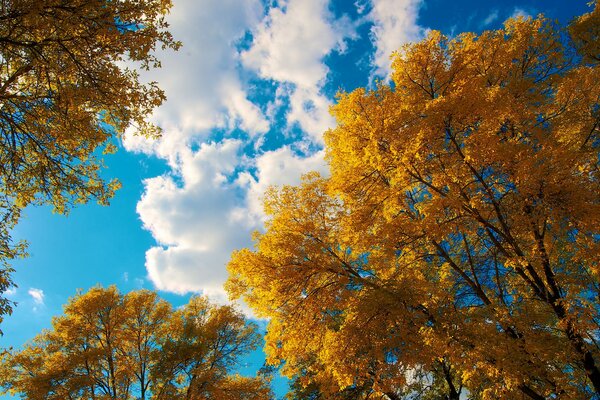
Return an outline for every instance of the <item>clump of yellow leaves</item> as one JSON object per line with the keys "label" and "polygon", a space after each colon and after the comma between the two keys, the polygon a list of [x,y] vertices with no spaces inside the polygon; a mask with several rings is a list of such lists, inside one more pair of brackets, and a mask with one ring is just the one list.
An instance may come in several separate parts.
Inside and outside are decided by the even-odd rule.
{"label": "clump of yellow leaves", "polygon": [[392,85],[340,94],[332,111],[338,126],[325,134],[331,178],[308,174],[300,186],[274,189],[267,194],[266,210],[270,217],[265,234],[257,234],[255,249],[235,252],[230,263],[229,293],[244,298],[259,315],[270,318],[267,347],[271,363],[284,361],[283,372],[295,378],[297,393],[313,390],[341,398],[350,391],[355,399],[375,394],[394,399],[425,391],[429,397],[457,399],[466,392],[475,398],[556,398],[585,399],[600,395],[600,352],[595,344],[600,334],[600,278],[600,69],[598,62],[600,8],[575,20],[565,31],[542,17],[508,20],[503,29],[476,34],[466,33],[451,39],[433,31],[421,42],[407,45],[394,55]]}

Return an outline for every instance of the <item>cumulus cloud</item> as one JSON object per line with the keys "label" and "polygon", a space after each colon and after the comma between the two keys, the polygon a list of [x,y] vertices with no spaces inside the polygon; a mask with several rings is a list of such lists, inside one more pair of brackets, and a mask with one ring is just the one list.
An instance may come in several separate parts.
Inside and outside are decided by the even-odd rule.
{"label": "cumulus cloud", "polygon": [[333,51],[343,52],[346,46],[345,41],[355,36],[355,25],[346,17],[335,19],[328,8],[328,0],[290,0],[282,3],[280,7],[273,7],[253,32],[254,36],[251,47],[241,54],[241,60],[246,67],[255,71],[263,78],[290,84],[282,93],[288,96],[291,109],[287,116],[288,125],[298,124],[303,131],[309,134],[309,139],[316,143],[322,143],[321,135],[327,129],[333,126],[334,122],[328,112],[331,101],[321,93],[321,89],[326,80],[329,69],[322,59]]}
{"label": "cumulus cloud", "polygon": [[253,136],[267,132],[269,128],[269,123],[263,115],[260,109],[246,98],[246,93],[239,88],[232,90],[224,90],[225,94],[224,103],[228,110],[230,118],[228,128],[232,129],[239,126],[243,130]]}
{"label": "cumulus cloud", "polygon": [[184,44],[178,52],[167,50],[157,52],[163,64],[161,69],[142,73],[142,80],[159,82],[168,100],[155,111],[151,119],[165,131],[162,139],[154,142],[129,134],[125,135],[124,144],[128,150],[157,154],[175,164],[176,154],[200,136],[207,138],[213,128],[231,128],[237,126],[252,134],[266,133],[269,126],[259,108],[248,100],[247,92],[236,68],[238,64],[238,55],[235,44],[246,32],[260,20],[263,12],[261,2],[257,0],[205,0],[201,5],[195,0],[177,0],[168,18],[173,36]]}
{"label": "cumulus cloud", "polygon": [[28,293],[31,297],[36,305],[44,305],[44,298],[45,296],[43,290],[35,288],[29,288]]}
{"label": "cumulus cloud", "polygon": [[285,146],[277,150],[264,153],[256,159],[256,177],[247,172],[240,174],[237,182],[240,187],[245,188],[247,193],[245,207],[236,209],[233,214],[236,220],[244,220],[251,221],[246,225],[253,226],[261,226],[266,218],[263,211],[263,195],[268,187],[272,186],[291,185],[296,185],[300,183],[301,176],[311,171],[318,171],[324,176],[328,175],[328,167],[324,159],[324,150],[307,157],[297,156],[289,146]]}
{"label": "cumulus cloud", "polygon": [[[230,185],[224,182],[226,175],[232,172],[236,165],[237,155],[241,142],[237,140],[226,140],[220,143],[202,144],[199,150],[195,152],[189,149],[181,154],[182,161],[178,176],[166,175],[145,180],[145,193],[136,207],[146,228],[151,231],[156,240],[165,245],[174,244],[210,248],[218,239],[220,232],[214,228],[222,225],[221,216],[211,210],[222,210],[237,203],[232,195]],[[176,178],[182,179],[182,184],[176,183]]]}
{"label": "cumulus cloud", "polygon": [[335,121],[329,112],[329,108],[332,104],[331,100],[322,94],[315,88],[299,88],[292,91],[289,96],[288,100],[290,108],[287,118],[287,122],[291,125],[297,123],[302,130],[308,134],[307,139],[314,143],[323,144],[323,134],[326,130],[335,126]]}
{"label": "cumulus cloud", "polygon": [[391,62],[390,57],[393,52],[401,48],[403,44],[421,39],[424,35],[425,29],[417,24],[419,9],[424,0],[372,0],[372,8],[368,18],[373,24],[371,31],[373,43],[375,47],[375,54],[373,60],[374,74],[378,76],[388,77],[391,71]]}
{"label": "cumulus cloud", "polygon": [[297,183],[302,173],[317,169],[325,171],[322,152],[307,158],[299,157],[288,147],[262,154],[253,163],[256,173],[256,178],[249,172],[234,174],[244,161],[240,156],[242,144],[240,140],[226,139],[217,143],[203,143],[196,152],[189,150],[181,154],[182,159],[177,176],[168,175],[147,179],[145,192],[136,209],[145,225],[159,244],[146,252],[146,266],[149,278],[158,289],[182,294],[188,292],[202,292],[221,302],[225,297],[222,286],[227,277],[225,266],[233,250],[250,245],[250,232],[262,226],[262,207],[261,198],[265,188],[272,184]]}
{"label": "cumulus cloud", "polygon": [[146,252],[146,264],[148,276],[157,288],[177,293],[196,292],[217,296],[223,293],[222,286],[226,278],[225,265],[232,250],[248,244],[249,238],[247,229],[241,229],[228,215],[239,203],[239,195],[235,186],[229,183],[227,176],[232,173],[237,164],[239,150],[241,145],[240,141],[227,139],[219,143],[202,144],[199,150],[194,152],[189,149],[181,154],[182,159],[177,176],[167,175],[145,180],[146,190],[136,209],[146,228],[150,231],[159,244]]}
{"label": "cumulus cloud", "polygon": [[344,34],[335,28],[335,22],[328,9],[328,0],[291,0],[285,2],[279,7],[272,8],[262,22],[255,30],[251,48],[242,54],[242,60],[246,66],[256,70],[262,77],[279,81],[291,82],[299,86],[307,88],[314,87],[325,78],[328,70],[321,59],[344,40]]}

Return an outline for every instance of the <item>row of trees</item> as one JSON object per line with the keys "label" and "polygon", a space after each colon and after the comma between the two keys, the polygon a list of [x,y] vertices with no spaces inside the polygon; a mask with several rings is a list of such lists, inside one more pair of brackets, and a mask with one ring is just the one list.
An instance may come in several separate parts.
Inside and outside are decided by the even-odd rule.
{"label": "row of trees", "polygon": [[331,177],[308,174],[300,186],[275,188],[266,194],[265,210],[270,217],[265,233],[257,234],[255,248],[235,252],[230,263],[228,289],[234,298],[243,298],[259,316],[269,319],[266,347],[269,361],[293,379],[296,399],[436,398],[507,399],[581,399],[600,398],[600,86],[600,5],[597,1],[595,10],[562,29],[544,18],[508,20],[503,29],[449,38],[432,31],[424,41],[406,46],[394,56],[392,84],[341,94],[333,111],[338,126],[325,134]]}
{"label": "row of trees", "polygon": [[66,399],[179,399],[258,400],[271,398],[268,381],[261,378],[251,378],[230,374],[239,357],[256,348],[261,339],[255,325],[247,323],[242,315],[231,307],[211,305],[205,297],[193,297],[188,304],[176,310],[154,292],[146,290],[134,291],[122,296],[115,287],[92,289],[71,299],[64,309],[64,315],[53,320],[51,329],[42,333],[20,351],[4,352],[0,366],[0,384],[5,390],[31,400]]}

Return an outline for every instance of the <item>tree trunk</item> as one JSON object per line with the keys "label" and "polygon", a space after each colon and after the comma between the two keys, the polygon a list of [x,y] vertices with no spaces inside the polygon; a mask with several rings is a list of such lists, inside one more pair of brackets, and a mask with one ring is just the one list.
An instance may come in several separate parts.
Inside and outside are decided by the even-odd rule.
{"label": "tree trunk", "polygon": [[580,361],[583,363],[584,369],[588,378],[591,382],[597,395],[600,395],[600,371],[591,352],[587,348],[586,344],[580,333],[578,333],[571,319],[567,317],[566,311],[563,305],[555,301],[551,301],[551,305],[555,313],[559,319],[565,322],[566,326],[565,332],[567,337],[575,350],[580,356]]}
{"label": "tree trunk", "polygon": [[449,393],[446,397],[447,400],[460,400],[460,392],[456,388],[453,381],[451,373],[450,366],[444,361],[442,361],[441,364],[444,376],[449,389]]}

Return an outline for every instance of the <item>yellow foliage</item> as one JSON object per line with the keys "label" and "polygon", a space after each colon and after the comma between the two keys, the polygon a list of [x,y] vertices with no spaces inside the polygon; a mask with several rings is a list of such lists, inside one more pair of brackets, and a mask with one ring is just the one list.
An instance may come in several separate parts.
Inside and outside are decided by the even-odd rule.
{"label": "yellow foliage", "polygon": [[[144,120],[166,97],[155,83],[141,83],[136,71],[125,67],[124,61],[131,60],[144,69],[155,68],[160,65],[153,52],[156,46],[177,49],[180,44],[171,37],[165,17],[171,6],[171,0],[0,0],[0,148],[0,263],[5,264],[12,258],[22,255],[24,243],[13,245],[9,232],[17,221],[21,210],[29,204],[50,204],[57,213],[66,213],[71,206],[93,199],[106,205],[119,186],[118,182],[101,178],[102,154],[114,152],[116,141],[128,127],[142,135],[153,136],[159,134],[159,129]],[[0,315],[10,311],[10,303],[1,297]],[[3,274],[10,272],[3,264]]]}
{"label": "yellow foliage", "polygon": [[585,399],[600,394],[600,353],[594,344],[599,335],[600,195],[600,85],[598,4],[593,12],[578,19],[569,27],[579,58],[574,56],[563,30],[543,17],[508,20],[503,29],[448,38],[434,30],[420,43],[408,44],[394,55],[392,85],[341,93],[332,111],[338,125],[324,134],[331,178],[308,174],[300,186],[272,189],[266,194],[265,209],[270,218],[264,234],[255,235],[255,250],[245,249],[232,254],[228,289],[233,297],[243,297],[257,314],[270,319],[267,347],[270,363],[284,362],[283,372],[336,393],[352,388],[394,399],[410,392],[416,383],[405,377],[411,371],[420,371],[423,383],[432,378],[446,397],[459,399],[458,386],[481,398],[556,398]]}
{"label": "yellow foliage", "polygon": [[229,374],[238,356],[254,349],[259,338],[254,325],[246,323],[241,314],[230,307],[211,305],[205,297],[193,297],[187,305],[174,311],[169,303],[158,298],[156,292],[141,290],[122,295],[112,286],[106,289],[98,287],[72,298],[64,308],[64,315],[53,318],[52,329],[43,332],[21,350],[4,353],[0,365],[0,385],[9,393],[22,395],[29,399],[165,399],[202,399],[215,398],[227,400],[242,399],[265,400],[271,398],[267,382],[261,378],[241,377]]}
{"label": "yellow foliage", "polygon": [[51,203],[59,212],[65,212],[68,204],[93,198],[106,201],[112,196],[114,188],[102,181],[97,172],[102,163],[97,158],[98,148],[111,153],[115,148],[111,138],[120,135],[131,125],[142,134],[153,135],[157,130],[143,120],[164,98],[164,93],[154,84],[140,83],[136,72],[122,66],[121,62],[128,59],[139,62],[144,69],[158,67],[158,61],[152,53],[156,46],[178,48],[180,44],[172,39],[164,18],[171,6],[170,0],[133,1],[77,0],[60,1],[20,0],[2,2],[3,23],[0,28],[0,58],[2,66],[0,92],[1,107],[0,128],[3,138],[0,144],[0,156],[2,167],[0,171],[2,198],[12,199],[21,208],[34,201]]}

